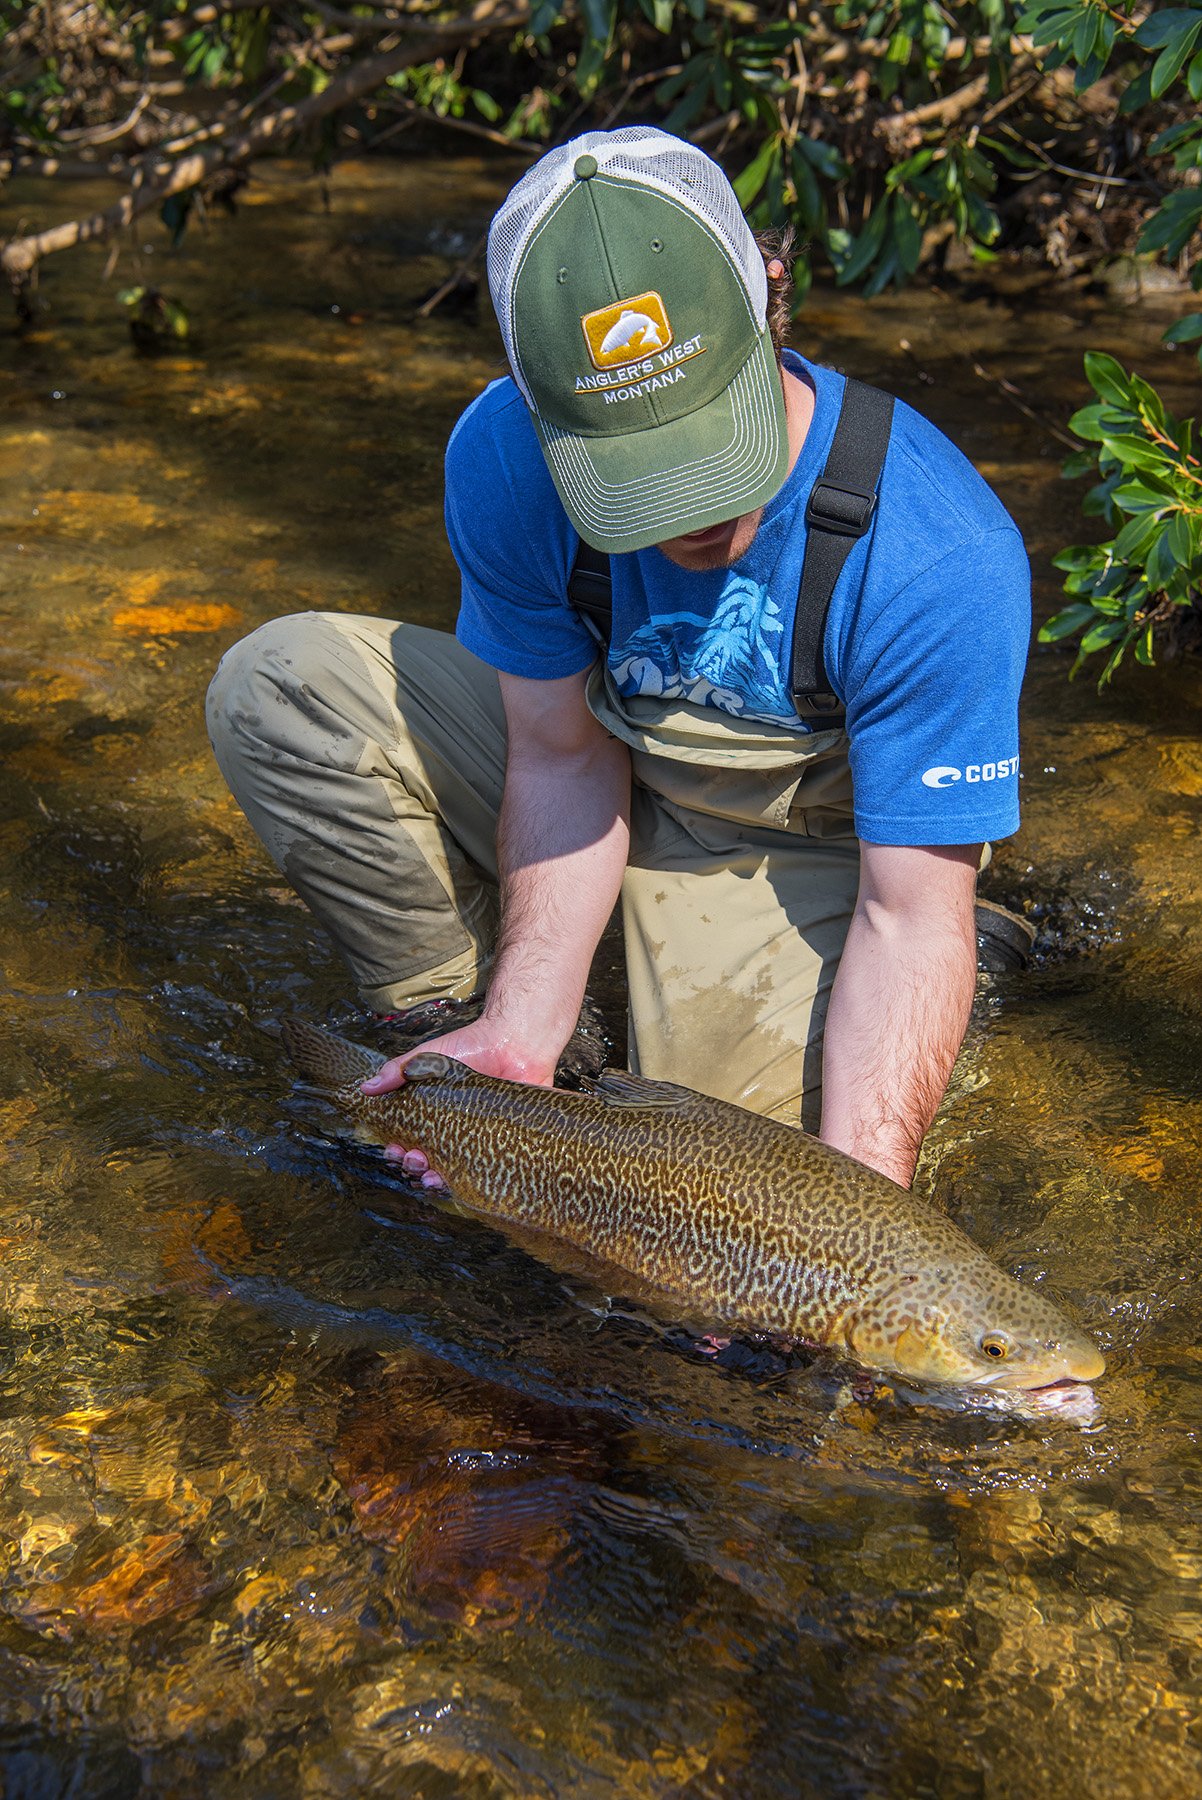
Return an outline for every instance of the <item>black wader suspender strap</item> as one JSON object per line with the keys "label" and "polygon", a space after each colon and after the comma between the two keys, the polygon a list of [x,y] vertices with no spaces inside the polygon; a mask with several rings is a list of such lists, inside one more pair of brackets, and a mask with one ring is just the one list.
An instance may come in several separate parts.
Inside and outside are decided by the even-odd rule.
{"label": "black wader suspender strap", "polygon": [[568,598],[573,607],[583,616],[603,645],[608,646],[612,633],[612,581],[609,554],[595,549],[581,540],[568,584]]}
{"label": "black wader suspender strap", "polygon": [[[825,623],[834,587],[854,543],[868,532],[876,505],[876,489],[887,451],[894,403],[893,397],[848,377],[836,431],[826,466],[810,493],[806,513],[808,536],[799,590],[793,643],[790,689],[799,717],[836,725],[843,710],[838,697],[828,691],[823,655]],[[612,585],[609,555],[581,542],[568,582],[567,597],[604,646],[612,635]]]}
{"label": "black wader suspender strap", "polygon": [[876,504],[876,491],[888,447],[895,398],[849,377],[826,467],[812,488],[805,514],[808,534],[796,612],[790,687],[794,705],[800,718],[821,718],[832,724],[843,709],[838,697],[829,691],[823,655],[826,618],[836,583],[854,544],[869,531]]}

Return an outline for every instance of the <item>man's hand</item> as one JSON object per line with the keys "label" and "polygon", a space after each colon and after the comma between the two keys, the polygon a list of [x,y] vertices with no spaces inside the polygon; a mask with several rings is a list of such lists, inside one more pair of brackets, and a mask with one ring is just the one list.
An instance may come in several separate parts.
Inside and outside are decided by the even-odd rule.
{"label": "man's hand", "polygon": [[859,893],[827,1014],[823,1059],[822,1139],[908,1187],[922,1141],[941,1100],[968,1021],[976,982],[975,883],[981,846],[897,847],[862,843]]}
{"label": "man's hand", "polygon": [[[464,1063],[480,1073],[534,1085],[552,1086],[557,1057],[534,1053],[517,1041],[506,1027],[498,1027],[482,1016],[478,1021],[430,1040],[384,1064],[374,1075],[362,1081],[361,1090],[370,1096],[390,1092],[403,1085],[405,1064],[414,1056],[433,1050]],[[407,1175],[420,1176],[423,1187],[440,1188],[446,1185],[441,1175],[431,1169],[424,1153],[393,1144],[386,1148],[385,1157],[400,1164]]]}

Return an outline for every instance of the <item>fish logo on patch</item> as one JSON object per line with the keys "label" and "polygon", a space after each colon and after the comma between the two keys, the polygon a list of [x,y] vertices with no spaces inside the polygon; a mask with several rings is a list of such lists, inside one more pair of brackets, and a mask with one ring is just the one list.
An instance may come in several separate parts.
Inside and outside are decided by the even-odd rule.
{"label": "fish logo on patch", "polygon": [[663,350],[673,342],[673,334],[662,297],[653,290],[583,315],[581,322],[593,366],[601,371],[627,363],[648,352]]}

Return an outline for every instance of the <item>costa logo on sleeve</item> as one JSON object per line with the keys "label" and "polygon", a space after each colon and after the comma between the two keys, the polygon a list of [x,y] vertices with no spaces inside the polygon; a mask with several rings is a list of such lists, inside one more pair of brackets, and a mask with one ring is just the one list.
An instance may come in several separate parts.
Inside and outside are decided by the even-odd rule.
{"label": "costa logo on sleeve", "polygon": [[1019,766],[1019,756],[1014,756],[981,763],[971,763],[962,768],[946,765],[940,765],[929,768],[922,773],[920,779],[929,788],[944,789],[964,780],[967,784],[989,783],[995,780],[1003,780],[1017,774]]}
{"label": "costa logo on sleeve", "polygon": [[673,342],[673,334],[662,297],[656,292],[650,291],[583,315],[581,322],[593,366],[601,371],[625,364],[651,351],[661,351]]}

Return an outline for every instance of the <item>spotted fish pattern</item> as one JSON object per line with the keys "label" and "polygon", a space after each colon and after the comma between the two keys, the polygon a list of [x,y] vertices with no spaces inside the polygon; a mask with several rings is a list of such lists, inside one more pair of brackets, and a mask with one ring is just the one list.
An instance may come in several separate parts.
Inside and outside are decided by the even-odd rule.
{"label": "spotted fish pattern", "polygon": [[911,1379],[1026,1390],[1065,1380],[1092,1381],[1105,1369],[1098,1347],[1051,1303],[998,1268],[951,1220],[896,1183],[799,1130],[680,1087],[607,1070],[586,1094],[524,1085],[484,1076],[439,1053],[420,1051],[406,1063],[404,1086],[389,1094],[365,1096],[358,1085],[386,1059],[299,1019],[284,1024],[285,1048],[303,1075],[377,1141],[421,1150],[444,1177],[459,1202],[490,1217],[548,1235],[634,1277],[673,1309],[717,1326],[836,1347],[872,1368]]}

